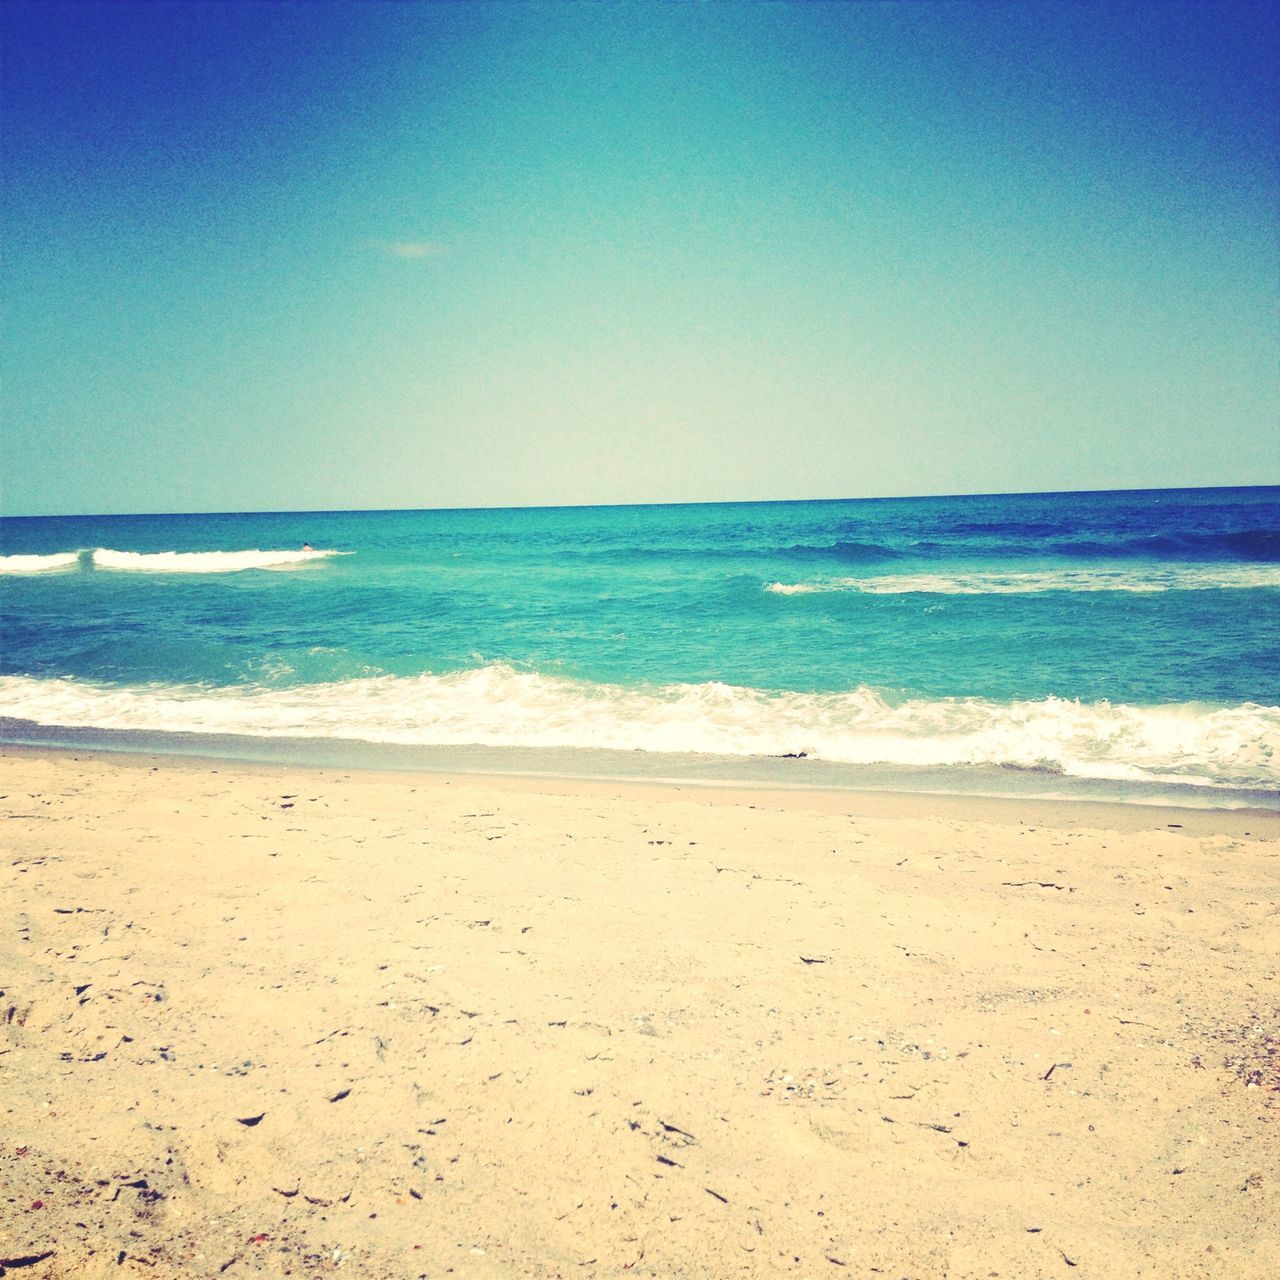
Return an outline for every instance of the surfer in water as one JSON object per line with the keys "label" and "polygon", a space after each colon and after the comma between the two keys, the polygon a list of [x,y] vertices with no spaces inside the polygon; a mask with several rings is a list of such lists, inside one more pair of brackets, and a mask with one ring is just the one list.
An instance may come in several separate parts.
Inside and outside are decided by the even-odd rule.
{"label": "surfer in water", "polygon": [[310,543],[304,542],[301,548],[303,552],[312,552],[313,548]]}

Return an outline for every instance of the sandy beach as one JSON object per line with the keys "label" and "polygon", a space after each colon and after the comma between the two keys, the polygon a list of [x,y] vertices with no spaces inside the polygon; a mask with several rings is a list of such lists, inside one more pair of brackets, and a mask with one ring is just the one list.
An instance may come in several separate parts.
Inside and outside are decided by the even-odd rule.
{"label": "sandy beach", "polygon": [[27,1276],[512,1276],[1263,1277],[1280,1273],[1279,825],[1276,815],[945,797],[782,792],[381,774],[9,748],[0,764],[5,824],[0,989],[0,1273]]}

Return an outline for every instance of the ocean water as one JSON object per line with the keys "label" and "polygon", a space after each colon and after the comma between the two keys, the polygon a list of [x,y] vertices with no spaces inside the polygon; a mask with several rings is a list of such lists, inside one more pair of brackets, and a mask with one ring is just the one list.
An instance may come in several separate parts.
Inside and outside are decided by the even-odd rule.
{"label": "ocean water", "polygon": [[0,712],[9,741],[48,740],[275,753],[397,748],[399,759],[518,761],[520,769],[754,778],[765,761],[770,780],[1073,794],[1193,797],[1212,803],[1272,803],[1280,783],[1280,488],[595,508],[3,519],[0,523]]}

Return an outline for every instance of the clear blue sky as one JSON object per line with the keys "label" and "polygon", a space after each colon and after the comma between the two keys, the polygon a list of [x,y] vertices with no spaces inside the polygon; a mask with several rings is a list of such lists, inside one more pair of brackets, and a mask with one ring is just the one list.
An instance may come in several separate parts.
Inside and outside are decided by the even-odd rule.
{"label": "clear blue sky", "polygon": [[1277,17],[1261,4],[397,5],[395,4],[9,4],[3,9],[4,307],[3,503],[7,514],[447,506],[743,499],[1257,483],[1280,481]]}

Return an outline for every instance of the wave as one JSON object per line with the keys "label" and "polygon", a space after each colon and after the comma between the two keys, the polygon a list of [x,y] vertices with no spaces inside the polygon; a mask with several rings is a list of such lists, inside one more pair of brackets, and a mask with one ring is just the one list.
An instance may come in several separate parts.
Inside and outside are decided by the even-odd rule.
{"label": "wave", "polygon": [[735,548],[731,554],[757,554],[781,556],[799,560],[822,560],[867,565],[910,558],[930,560],[945,559],[999,558],[1025,562],[1029,558],[1074,561],[1119,561],[1126,564],[1138,560],[1190,565],[1231,563],[1280,565],[1280,530],[1265,528],[1229,532],[1181,533],[1157,533],[1112,537],[1067,537],[1030,524],[1020,526],[1011,524],[991,527],[992,538],[966,536],[955,539],[917,539],[900,548],[879,543],[842,540],[827,544],[798,544],[772,549]]}
{"label": "wave", "polygon": [[1016,520],[958,521],[942,526],[951,534],[992,538],[1045,539],[1063,535],[1068,525],[1062,520],[1043,520]]}
{"label": "wave", "polygon": [[844,541],[837,541],[826,546],[803,544],[796,544],[783,549],[782,554],[800,558],[833,559],[848,563],[873,563],[878,561],[900,559],[904,553],[893,548],[879,544]]}
{"label": "wave", "polygon": [[1280,561],[1280,530],[1268,528],[1250,530],[1197,533],[1159,534],[1127,540],[1122,546],[1139,555],[1148,554],[1172,558],[1227,558],[1275,563]]}
{"label": "wave", "polygon": [[766,544],[745,540],[729,539],[720,543],[616,544],[597,546],[567,546],[556,550],[557,557],[568,560],[597,561],[642,561],[651,559],[702,562],[726,559],[737,560],[745,558],[786,558],[861,563],[900,559],[905,553],[888,546],[872,543],[837,541],[830,543],[798,543],[786,545]]}
{"label": "wave", "polygon": [[1257,788],[1280,785],[1280,708],[1253,704],[1225,707],[1188,703],[1146,707],[1049,699],[1003,703],[973,698],[892,700],[865,686],[841,694],[770,691],[716,683],[634,687],[578,681],[493,665],[448,674],[354,679],[282,689],[260,686],[114,685],[24,676],[0,677],[0,713],[48,726],[358,740],[391,744],[601,748],[742,756],[800,753],[836,762],[934,767],[980,765],[1041,770],[1079,777]]}
{"label": "wave", "polygon": [[26,574],[64,571],[77,567],[80,559],[80,552],[70,552],[47,555],[0,555],[0,574]]}
{"label": "wave", "polygon": [[[958,525],[935,536],[912,539],[902,551],[879,547],[884,558],[897,558],[904,555],[926,559],[1034,559],[1190,562],[1231,562],[1280,563],[1280,530],[1271,528],[1193,533],[1156,532],[1124,535],[1067,533],[1063,526],[1054,528],[1012,522],[992,525]],[[836,543],[834,547],[791,547],[790,552],[839,554],[840,547],[860,545]],[[878,558],[855,555],[849,558]]]}
{"label": "wave", "polygon": [[797,583],[771,582],[764,584],[764,591],[781,595],[845,592],[881,595],[912,594],[969,595],[1036,594],[1051,592],[1110,592],[1155,593],[1173,591],[1280,588],[1280,566],[1227,566],[1213,564],[1173,566],[1142,571],[1127,569],[1086,569],[1007,573],[983,572],[888,575],[860,578],[836,578]]}
{"label": "wave", "polygon": [[252,569],[285,569],[347,553],[331,550],[262,550],[141,553],[98,548],[92,552],[92,561],[95,567],[108,570],[161,573],[198,573],[202,574],[236,572]]}
{"label": "wave", "polygon": [[1009,554],[1051,554],[1074,558],[1102,556],[1186,559],[1235,559],[1280,562],[1280,530],[1268,527],[1243,530],[1125,532],[1089,534],[1065,520],[960,522],[946,526],[944,532],[952,536],[941,542],[918,542],[917,547],[956,552],[967,542]]}

